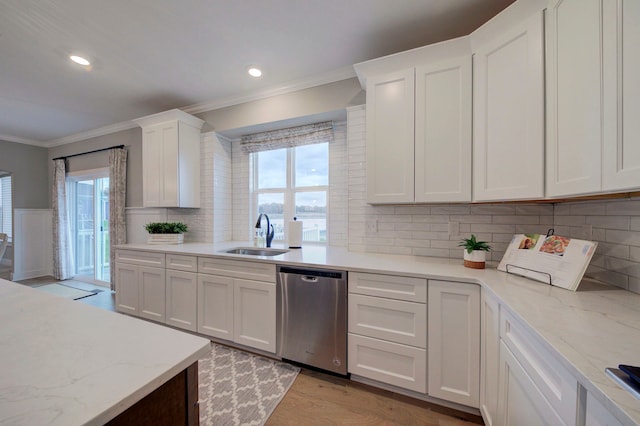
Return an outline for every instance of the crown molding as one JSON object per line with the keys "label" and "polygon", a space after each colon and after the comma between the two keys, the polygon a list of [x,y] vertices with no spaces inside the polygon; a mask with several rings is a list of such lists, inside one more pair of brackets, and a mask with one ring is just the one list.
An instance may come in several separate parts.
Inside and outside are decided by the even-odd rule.
{"label": "crown molding", "polygon": [[67,144],[105,135],[138,127],[140,127],[132,121],[127,121],[84,132],[82,132],[56,139],[44,142],[42,146],[49,148],[55,147]]}
{"label": "crown molding", "polygon": [[[213,101],[186,106],[178,109],[190,114],[195,114],[267,98],[310,88],[356,77],[353,66],[347,66],[330,72],[303,79],[298,80],[279,86],[275,86],[264,90],[241,96],[233,96]],[[111,125],[47,141],[39,141],[5,135],[0,135],[0,140],[33,145],[47,148],[51,148],[59,146],[134,128],[139,126],[133,121],[126,121]]]}
{"label": "crown molding", "polygon": [[318,86],[357,77],[353,66],[348,66],[330,72],[303,79],[293,81],[285,85],[272,87],[264,90],[245,95],[228,97],[213,101],[191,105],[180,109],[191,114],[195,114],[254,101],[285,94]]}
{"label": "crown molding", "polygon": [[13,143],[18,143],[37,146],[41,147],[45,147],[45,142],[43,141],[39,141],[26,138],[22,138],[9,135],[6,135],[0,134],[0,141],[12,142]]}

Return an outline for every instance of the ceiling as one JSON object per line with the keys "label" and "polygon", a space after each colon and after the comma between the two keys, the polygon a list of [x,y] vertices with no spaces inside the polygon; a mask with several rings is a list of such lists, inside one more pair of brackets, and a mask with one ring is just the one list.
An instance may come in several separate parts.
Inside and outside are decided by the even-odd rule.
{"label": "ceiling", "polygon": [[[52,146],[78,139],[92,130],[127,123],[132,119],[176,108],[226,106],[278,90],[326,83],[354,76],[352,64],[467,34],[495,15],[514,0],[23,0],[0,0],[0,140]],[[67,57],[74,53],[84,56],[93,63],[87,68],[73,64]],[[257,64],[265,71],[261,79],[253,79],[246,74],[247,66]]]}

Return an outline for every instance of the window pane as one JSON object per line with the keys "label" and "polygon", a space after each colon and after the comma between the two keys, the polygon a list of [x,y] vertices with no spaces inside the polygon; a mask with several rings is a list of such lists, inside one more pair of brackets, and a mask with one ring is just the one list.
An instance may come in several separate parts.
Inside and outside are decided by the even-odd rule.
{"label": "window pane", "polygon": [[303,222],[303,241],[314,242],[326,242],[327,237],[326,214],[326,191],[317,191],[315,192],[297,192],[295,196],[295,214],[297,218]]}
{"label": "window pane", "polygon": [[257,153],[258,175],[258,189],[275,188],[286,188],[286,173],[287,169],[286,160],[286,149],[278,149],[280,150],[265,151]]}
{"label": "window pane", "polygon": [[[268,215],[270,222],[274,227],[274,240],[284,240],[284,193],[267,193],[267,194],[258,194],[258,213],[264,213]],[[263,220],[263,229],[266,229],[266,220]]]}
{"label": "window pane", "polygon": [[328,142],[301,146],[295,148],[295,181],[296,187],[317,186],[321,186],[328,185]]}

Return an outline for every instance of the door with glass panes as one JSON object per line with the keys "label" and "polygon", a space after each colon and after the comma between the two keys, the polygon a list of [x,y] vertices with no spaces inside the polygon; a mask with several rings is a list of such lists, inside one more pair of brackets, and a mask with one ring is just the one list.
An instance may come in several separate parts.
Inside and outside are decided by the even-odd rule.
{"label": "door with glass panes", "polygon": [[77,173],[70,173],[67,178],[67,199],[68,213],[71,237],[72,255],[75,273],[73,278],[107,286],[110,280],[109,225],[109,203],[108,199],[109,185],[108,170],[101,169],[89,172]]}

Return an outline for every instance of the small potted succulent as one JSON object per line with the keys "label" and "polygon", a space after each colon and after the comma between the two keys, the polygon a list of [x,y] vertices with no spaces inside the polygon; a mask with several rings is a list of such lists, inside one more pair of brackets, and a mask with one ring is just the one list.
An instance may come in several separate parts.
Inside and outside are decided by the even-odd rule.
{"label": "small potted succulent", "polygon": [[464,247],[464,266],[469,268],[478,269],[485,269],[486,253],[492,249],[487,242],[477,240],[475,235],[472,234],[470,238],[463,239],[458,246]]}
{"label": "small potted succulent", "polygon": [[145,228],[149,234],[147,244],[182,244],[184,240],[184,233],[188,231],[187,225],[181,222],[153,222],[145,225]]}

